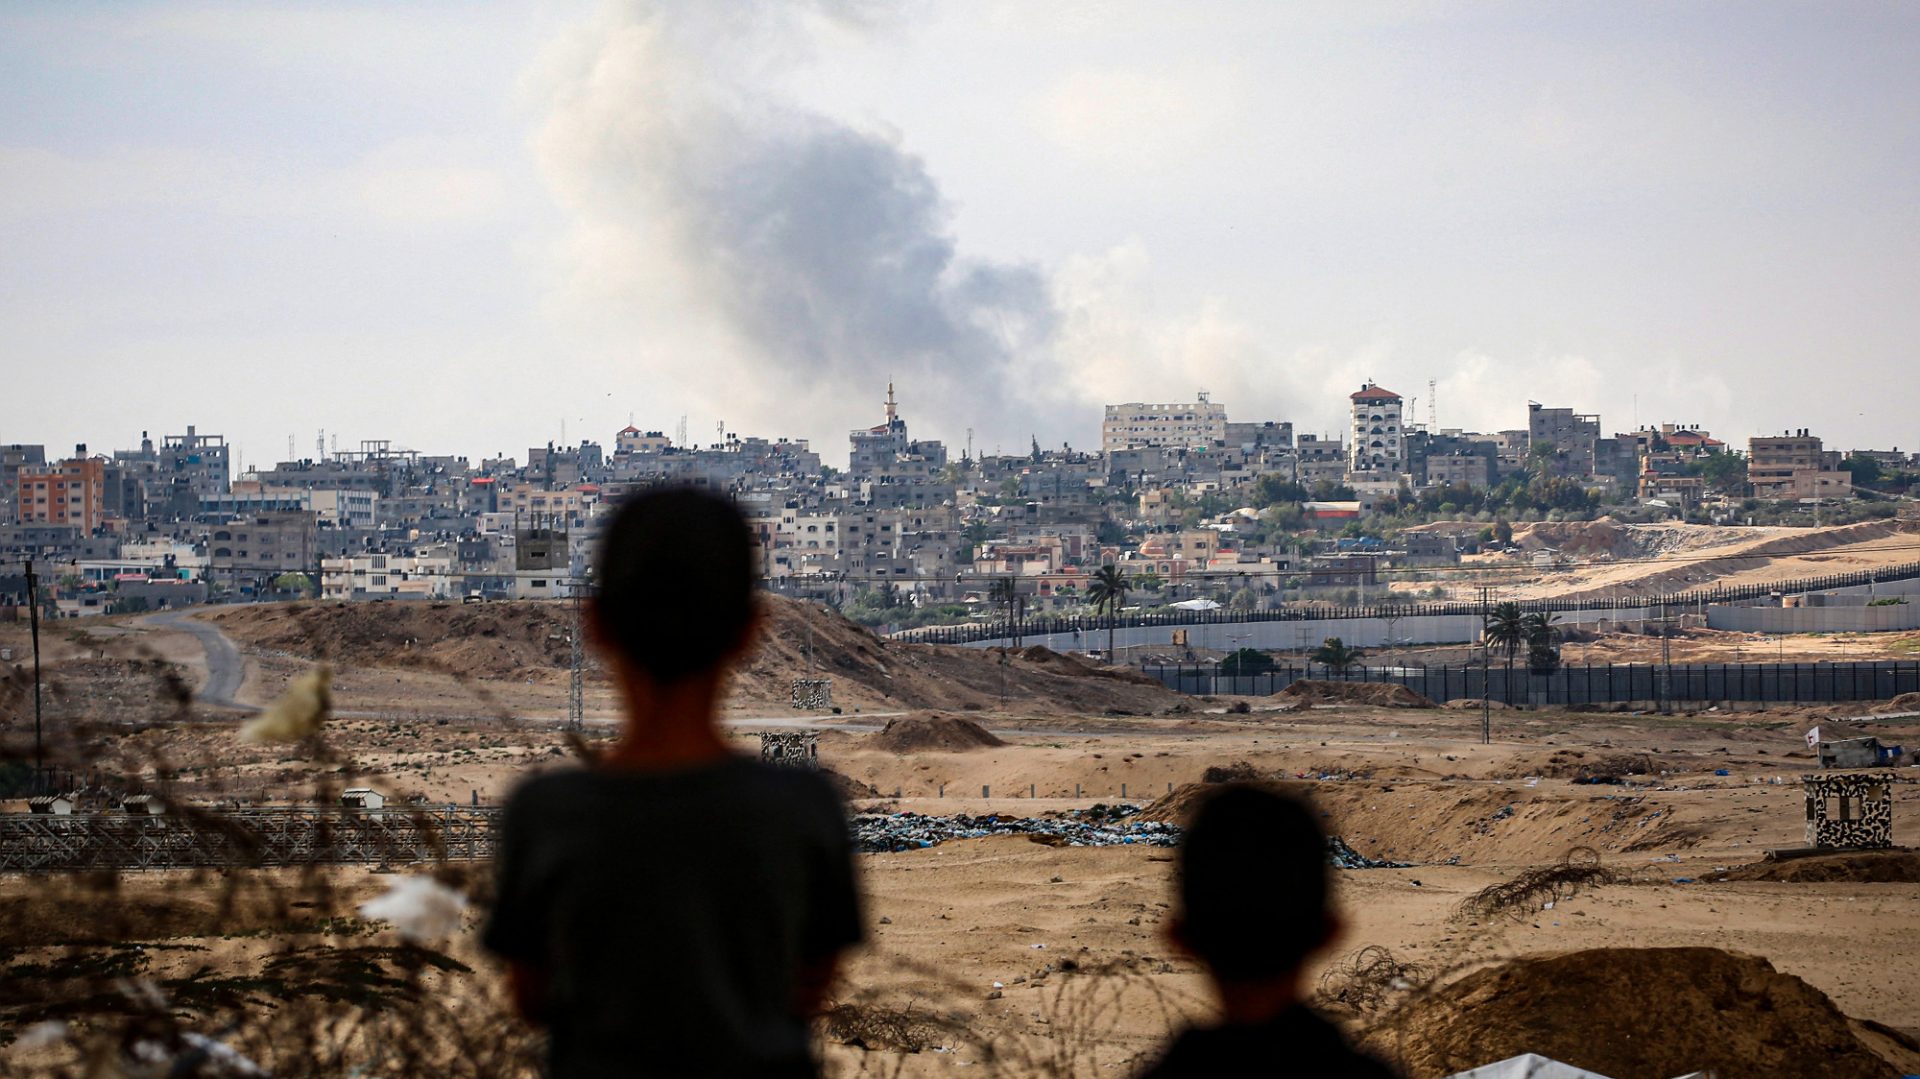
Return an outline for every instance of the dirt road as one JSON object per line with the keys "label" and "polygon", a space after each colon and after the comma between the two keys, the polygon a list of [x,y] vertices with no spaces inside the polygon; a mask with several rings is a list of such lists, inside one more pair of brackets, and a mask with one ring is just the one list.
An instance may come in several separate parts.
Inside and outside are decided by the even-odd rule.
{"label": "dirt road", "polygon": [[198,700],[207,706],[253,712],[253,706],[238,702],[235,698],[245,680],[246,669],[245,662],[232,640],[216,627],[196,619],[187,611],[167,611],[148,616],[141,621],[158,628],[187,633],[194,637],[204,650],[207,678],[196,694]]}

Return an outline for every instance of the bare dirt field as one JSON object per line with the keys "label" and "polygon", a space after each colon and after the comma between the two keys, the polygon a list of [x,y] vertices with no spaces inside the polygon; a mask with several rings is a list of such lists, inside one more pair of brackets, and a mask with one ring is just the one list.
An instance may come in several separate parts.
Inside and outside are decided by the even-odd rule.
{"label": "bare dirt field", "polygon": [[[1514,526],[1514,552],[1466,556],[1458,571],[1434,570],[1421,579],[1396,580],[1392,588],[1400,593],[1424,593],[1437,581],[1466,595],[1482,583],[1496,586],[1502,599],[1644,596],[1710,586],[1760,584],[1920,562],[1920,522],[1877,521],[1830,528],[1764,527],[1754,528],[1680,524],[1630,525],[1603,519],[1592,522],[1540,523]],[[1536,555],[1550,560],[1536,565]]]}
{"label": "bare dirt field", "polygon": [[[857,800],[862,811],[1035,816],[1124,801],[1176,822],[1212,774],[1261,777],[1308,795],[1355,851],[1408,867],[1337,871],[1346,936],[1316,961],[1310,983],[1340,1022],[1423,1077],[1532,1048],[1626,1079],[1716,1065],[1725,1074],[1889,1074],[1920,1071],[1919,886],[1902,864],[1759,869],[1765,850],[1804,842],[1805,726],[1836,723],[1837,709],[1663,716],[1496,710],[1491,745],[1481,745],[1478,712],[1279,699],[1194,699],[1044,652],[1005,655],[883,642],[810,609],[772,618],[773,644],[737,682],[730,709],[741,750],[754,752],[756,731],[808,723],[820,731],[821,763],[879,794]],[[1005,835],[859,858],[870,934],[821,1029],[833,1074],[1123,1075],[1145,1063],[1174,1027],[1210,1014],[1204,977],[1167,939],[1173,850],[1145,846],[1063,847]],[[167,676],[198,686],[205,663],[171,634],[124,621],[93,644],[68,640],[51,668],[69,687],[60,744],[122,777],[171,782],[181,798],[286,801],[359,783],[436,802],[498,801],[530,768],[574,766],[577,750],[558,727],[567,681],[551,637],[566,608],[503,612],[491,637],[470,626],[442,641],[431,629],[446,609],[401,623],[396,605],[339,614],[266,607],[219,612],[249,663],[243,700],[263,701],[323,656],[339,668],[339,714],[323,729],[324,751],[238,743],[235,717],[167,702]],[[394,877],[368,870],[123,873],[113,877],[0,877],[0,1032],[59,1017],[85,1033],[131,1021],[114,978],[146,978],[199,1028],[271,1058],[271,1040],[249,1034],[300,999],[359,1015],[413,1016],[419,1000],[454,1001],[466,1018],[421,1030],[487,1029],[497,1040],[470,1050],[494,1071],[446,1065],[447,1074],[513,1074],[524,1065],[525,1033],[502,1018],[498,971],[473,942],[489,887],[486,866],[454,866],[446,876],[476,903],[452,942],[414,952],[354,911]],[[1607,873],[1497,909],[1466,905],[1478,892],[1560,863],[1584,847]],[[1549,1015],[1586,1015],[1579,1038],[1489,1018],[1488,985]],[[1660,1007],[1622,1015],[1544,987],[1573,981],[1616,998],[1662,984]],[[812,671],[831,674],[840,714],[793,710],[788,685]],[[1353,955],[1364,947],[1386,948],[1399,975],[1377,994],[1358,992]],[[0,1072],[67,1066],[74,1049],[0,1047]],[[1896,841],[1912,842],[1920,808],[1914,784],[1896,783]],[[1920,745],[1920,723],[1894,716],[1853,725],[1888,741]],[[611,733],[611,694],[590,682],[589,743]],[[1776,1037],[1761,1004],[1815,1033]],[[1618,1052],[1623,1023],[1660,1050]],[[950,736],[959,718],[983,725],[994,737]],[[10,718],[0,737],[18,755],[23,729]],[[1581,976],[1517,961],[1558,960]]]}

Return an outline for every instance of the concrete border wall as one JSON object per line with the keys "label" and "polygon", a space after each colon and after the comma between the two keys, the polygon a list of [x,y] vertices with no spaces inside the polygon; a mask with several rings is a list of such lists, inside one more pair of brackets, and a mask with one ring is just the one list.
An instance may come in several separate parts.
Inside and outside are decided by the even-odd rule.
{"label": "concrete border wall", "polygon": [[1774,634],[1852,632],[1883,632],[1920,629],[1920,601],[1880,606],[1815,607],[1784,607],[1710,606],[1707,610],[1707,624],[1711,629]]}

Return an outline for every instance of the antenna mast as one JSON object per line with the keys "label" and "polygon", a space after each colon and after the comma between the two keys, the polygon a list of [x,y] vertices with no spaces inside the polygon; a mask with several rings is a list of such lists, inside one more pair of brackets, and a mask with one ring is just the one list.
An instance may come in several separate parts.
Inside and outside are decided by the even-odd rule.
{"label": "antenna mast", "polygon": [[1429,378],[1428,385],[1428,423],[1429,431],[1438,434],[1437,413],[1437,381]]}

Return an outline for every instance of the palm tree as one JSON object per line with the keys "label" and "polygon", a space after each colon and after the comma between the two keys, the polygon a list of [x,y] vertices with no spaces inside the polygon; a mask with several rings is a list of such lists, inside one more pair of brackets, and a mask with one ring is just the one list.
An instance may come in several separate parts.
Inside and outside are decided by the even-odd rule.
{"label": "palm tree", "polygon": [[1108,623],[1108,642],[1107,659],[1110,664],[1114,659],[1114,628],[1118,609],[1123,605],[1127,594],[1133,586],[1132,580],[1116,565],[1109,564],[1101,567],[1091,575],[1087,595],[1097,612],[1104,609]]}
{"label": "palm tree", "polygon": [[1344,675],[1351,668],[1358,665],[1364,654],[1361,650],[1346,646],[1340,637],[1329,637],[1324,640],[1322,644],[1309,658],[1311,662],[1318,663],[1327,668],[1329,672]]}
{"label": "palm tree", "polygon": [[1017,582],[1012,576],[995,579],[989,590],[989,598],[991,602],[1002,605],[1005,609],[1014,647],[1019,648],[1019,615],[1024,605],[1024,598],[1019,592]]}
{"label": "palm tree", "polygon": [[1511,678],[1514,660],[1517,651],[1528,639],[1527,619],[1515,602],[1504,602],[1494,606],[1486,617],[1484,628],[1484,637],[1488,648],[1500,648],[1505,652],[1507,673],[1506,692],[1507,703],[1511,703]]}
{"label": "palm tree", "polygon": [[1537,674],[1549,674],[1559,666],[1559,655],[1555,644],[1560,632],[1554,627],[1557,617],[1548,612],[1540,612],[1527,615],[1524,621],[1526,640],[1528,646],[1530,670]]}

